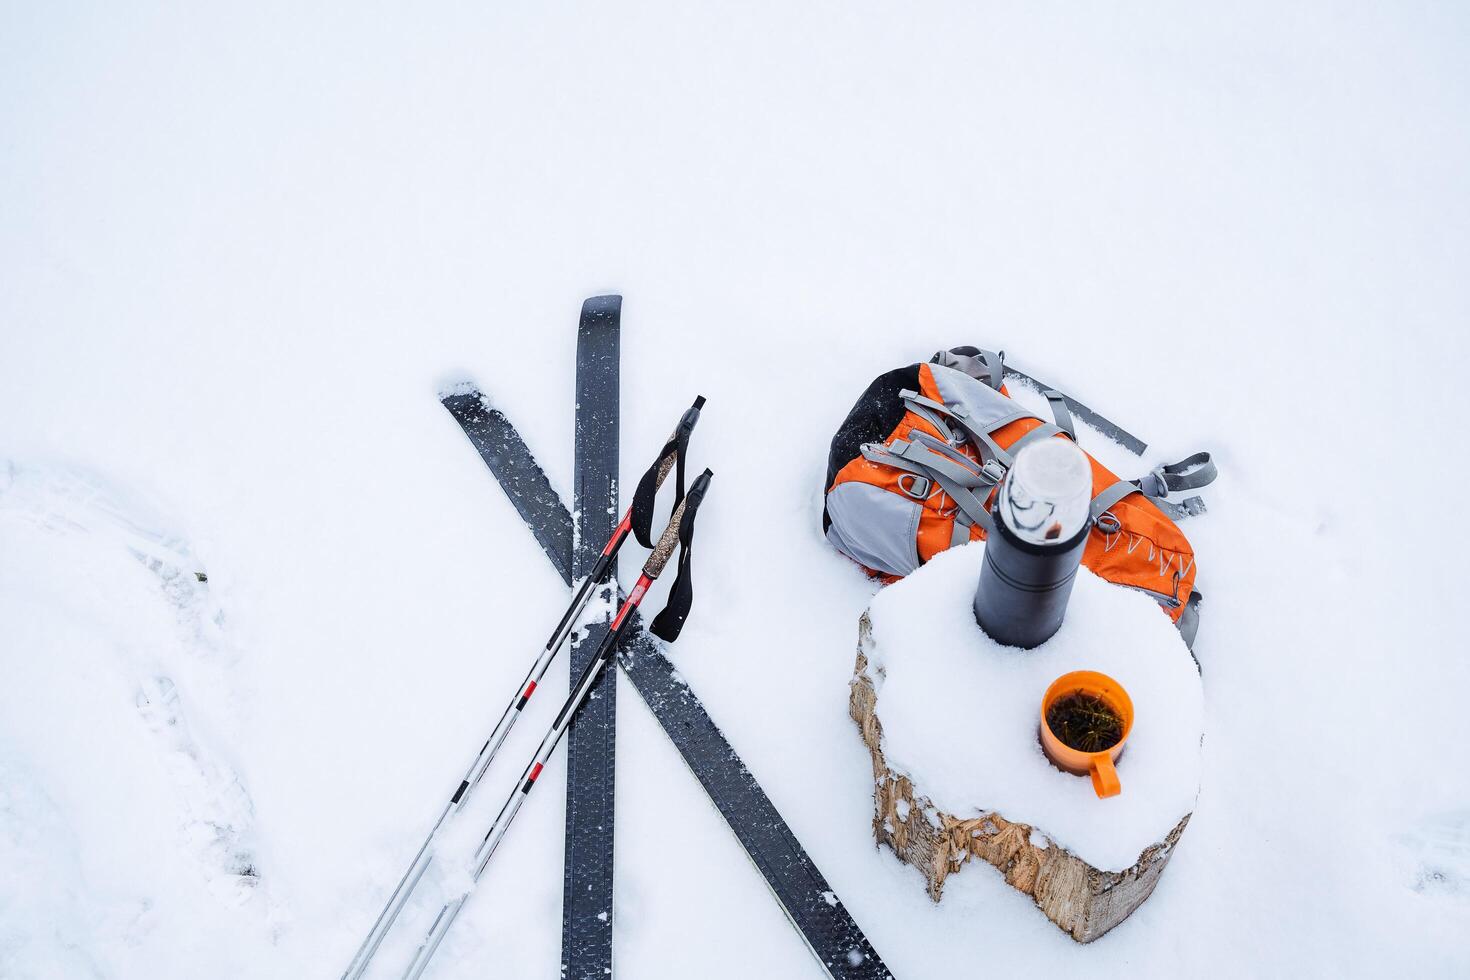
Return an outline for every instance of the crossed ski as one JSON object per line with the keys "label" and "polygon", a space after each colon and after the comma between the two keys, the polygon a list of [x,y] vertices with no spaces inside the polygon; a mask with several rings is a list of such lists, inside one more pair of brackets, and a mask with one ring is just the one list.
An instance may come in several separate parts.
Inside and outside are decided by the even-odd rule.
{"label": "crossed ski", "polygon": [[[587,300],[579,329],[577,385],[576,482],[578,513],[596,512],[576,550],[572,518],[508,418],[486,404],[478,390],[462,389],[442,397],[565,582],[581,581],[573,601],[439,817],[344,974],[344,980],[360,978],[433,861],[436,840],[478,784],[594,592],[616,585],[606,577],[630,532],[654,551],[631,595],[618,590],[619,613],[611,625],[583,631],[572,649],[573,691],[476,854],[471,876],[477,882],[557,744],[571,726],[573,741],[568,753],[567,857],[562,976],[601,978],[612,973],[612,686],[601,669],[615,657],[742,844],[793,925],[830,976],[839,980],[891,980],[890,974],[753,777],[642,626],[637,606],[677,545],[680,550],[679,573],[667,607],[650,629],[671,642],[681,628],[692,597],[688,571],[694,513],[710,475],[706,472],[684,498],[684,453],[704,399],[697,399],[640,482],[628,513],[612,527],[617,461],[617,337],[621,297],[607,296]],[[404,977],[416,980],[425,970],[468,895],[443,906]],[[655,495],[672,470],[677,470],[675,514],[657,545],[650,538]],[[592,824],[598,836],[585,855],[572,846],[584,837],[582,824]],[[599,555],[593,536],[609,538]],[[594,689],[604,691],[600,699],[587,701]]]}
{"label": "crossed ski", "polygon": [[[893,980],[890,972],[742,760],[648,633],[641,628],[636,610],[617,650],[617,661],[729,826],[805,943],[833,980]],[[502,412],[487,405],[477,389],[448,395],[441,400],[457,420],[563,580],[572,586],[573,519],[512,423]]]}

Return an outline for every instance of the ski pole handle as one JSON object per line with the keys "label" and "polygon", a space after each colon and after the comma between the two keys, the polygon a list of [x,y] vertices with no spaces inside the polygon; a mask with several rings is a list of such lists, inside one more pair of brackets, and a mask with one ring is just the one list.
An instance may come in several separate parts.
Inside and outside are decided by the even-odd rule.
{"label": "ski pole handle", "polygon": [[695,482],[686,496],[675,509],[666,528],[654,547],[643,568],[643,576],[652,581],[659,577],[678,544],[687,513],[690,519],[700,504],[712,478],[712,471],[706,469]]}
{"label": "ski pole handle", "polygon": [[698,396],[691,407],[685,411],[654,463],[639,480],[629,512],[630,529],[640,544],[648,548],[653,548],[652,530],[656,495],[670,473],[677,471],[678,481],[675,504],[684,496],[684,475],[685,455],[691,434],[699,419],[706,398]]}
{"label": "ski pole handle", "polygon": [[685,411],[666,443],[668,450],[660,459],[657,465],[655,485],[660,488],[676,464],[679,447],[686,443],[700,417],[700,412],[706,400],[704,396],[698,396],[691,407]]}

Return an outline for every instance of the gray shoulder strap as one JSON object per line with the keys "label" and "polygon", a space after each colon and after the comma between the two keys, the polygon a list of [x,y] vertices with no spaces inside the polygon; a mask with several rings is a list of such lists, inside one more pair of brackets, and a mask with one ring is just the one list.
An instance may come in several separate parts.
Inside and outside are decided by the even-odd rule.
{"label": "gray shoulder strap", "polygon": [[1064,429],[1056,425],[1048,423],[1043,424],[1025,434],[1014,442],[1008,450],[1013,460],[1025,446],[1043,439],[1050,438],[1062,433]]}
{"label": "gray shoulder strap", "polygon": [[1050,405],[1057,426],[1063,431],[1075,442],[1076,434],[1070,411],[1066,402],[1066,396],[1052,388],[1043,392]]}
{"label": "gray shoulder strap", "polygon": [[1130,494],[1142,492],[1136,484],[1130,481],[1120,480],[1096,495],[1093,499],[1090,512],[1092,520],[1096,523],[1117,503]]}

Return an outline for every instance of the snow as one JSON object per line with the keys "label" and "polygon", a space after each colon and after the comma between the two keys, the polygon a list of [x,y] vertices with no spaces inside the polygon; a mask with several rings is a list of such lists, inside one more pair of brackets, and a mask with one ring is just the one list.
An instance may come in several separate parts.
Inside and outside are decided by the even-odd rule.
{"label": "snow", "polygon": [[[976,625],[971,605],[983,560],[983,543],[942,553],[913,575],[879,593],[871,606],[872,641],[864,647],[875,686],[885,759],[941,811],[964,818],[996,811],[1009,820],[1030,824],[1094,867],[1120,872],[1136,863],[1144,849],[1160,842],[1195,805],[1200,782],[1200,745],[1204,727],[1202,686],[1194,663],[1174,626],[1147,596],[1111,585],[1080,568],[1060,632],[1036,649],[1025,651],[995,643]],[[1048,762],[1038,740],[1039,707],[1043,693],[1054,679],[1073,670],[1095,670],[1118,680],[1134,702],[1135,724],[1116,767],[1124,790],[1117,797],[1098,799],[1088,778],[1064,774]]]}
{"label": "snow", "polygon": [[[585,296],[619,290],[625,299],[621,487],[635,482],[694,393],[709,396],[690,462],[717,472],[701,518],[693,615],[671,655],[887,963],[902,977],[1006,974],[1464,976],[1470,969],[1462,703],[1470,678],[1460,627],[1466,523],[1452,520],[1430,541],[1387,523],[1381,497],[1397,466],[1451,498],[1468,476],[1453,429],[1467,414],[1470,94],[1466,11],[1450,4],[1109,4],[610,4],[377,6],[133,4],[8,4],[0,18],[0,456],[51,489],[0,511],[0,975],[170,979],[338,975],[569,597],[435,393],[470,377],[516,422],[564,498],[570,500],[574,321]],[[830,434],[872,376],[961,342],[996,347],[1152,444],[1145,461],[1104,460],[1128,477],[1205,447],[1222,467],[1205,516],[1188,522],[1206,598],[1198,642],[1209,727],[1196,815],[1149,903],[1101,941],[1079,948],[995,875],[956,875],[936,906],[916,873],[873,845],[868,756],[845,712],[856,622],[874,589],[820,538],[821,486]],[[820,971],[630,685],[620,681],[614,935],[623,976],[812,977]],[[564,752],[558,752],[435,961],[431,977],[556,975],[559,966]],[[88,473],[128,524],[183,543],[210,577],[199,591],[138,561],[104,514],[44,527],[28,515],[68,505],[73,473]],[[465,815],[481,834],[556,707],[537,698]],[[442,896],[438,874],[383,953],[390,977]],[[183,744],[138,704],[163,676],[173,681]],[[1347,738],[1318,730],[1346,704],[1357,713]],[[242,848],[258,874],[242,900],[236,885]],[[548,693],[566,688],[564,659],[545,678]]]}

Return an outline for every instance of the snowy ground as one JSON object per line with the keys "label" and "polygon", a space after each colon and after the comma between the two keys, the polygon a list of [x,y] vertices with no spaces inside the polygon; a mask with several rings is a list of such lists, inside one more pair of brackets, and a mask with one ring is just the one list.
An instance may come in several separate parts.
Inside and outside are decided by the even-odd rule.
{"label": "snowy ground", "polygon": [[[1421,494],[1460,504],[1470,233],[1470,15],[1453,4],[1040,4],[581,4],[344,6],[6,3],[0,9],[0,977],[334,977],[503,697],[549,628],[566,592],[434,394],[443,383],[474,377],[512,415],[562,491],[570,489],[573,321],[584,295],[624,292],[623,481],[628,486],[693,393],[710,396],[695,455],[718,472],[701,524],[697,608],[673,657],[890,966],[903,978],[1085,970],[1091,975],[1466,975],[1470,959],[1470,786],[1462,762],[1470,659],[1457,632],[1465,520]],[[845,711],[857,623],[872,587],[820,539],[820,489],[829,434],[871,376],[954,343],[992,344],[1150,440],[1157,461],[1209,447],[1224,473],[1189,533],[1199,554],[1207,734],[1199,808],[1153,899],[1099,943],[1077,947],[986,868],[967,868],[932,906],[918,873],[871,846],[868,758]],[[619,729],[616,944],[624,977],[815,977],[816,967],[633,690],[622,683]],[[559,957],[562,790],[556,778],[528,807],[435,965],[433,976],[555,976]],[[542,703],[489,778],[497,796],[550,711]],[[137,560],[137,530],[165,533],[153,562]]]}

